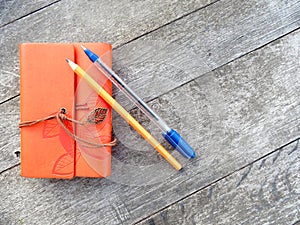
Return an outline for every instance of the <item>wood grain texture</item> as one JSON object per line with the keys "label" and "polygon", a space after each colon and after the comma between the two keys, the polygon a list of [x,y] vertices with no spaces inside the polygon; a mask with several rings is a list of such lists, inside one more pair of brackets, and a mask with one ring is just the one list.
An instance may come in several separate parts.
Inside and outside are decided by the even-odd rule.
{"label": "wood grain texture", "polygon": [[1,69],[0,70],[0,102],[10,98],[19,92],[19,83],[18,79],[19,71],[19,65],[18,44],[24,42],[111,42],[114,46],[122,44],[160,27],[167,23],[215,1],[211,0],[173,1],[161,1],[157,0],[149,1],[136,1],[128,0],[122,1],[112,0],[114,1],[83,0],[71,1],[63,0],[31,15],[15,22],[4,27],[0,28],[0,45],[2,50],[0,54]]}
{"label": "wood grain texture", "polygon": [[165,209],[138,224],[143,225],[172,225],[211,224],[295,224],[300,221],[300,214],[299,210],[300,202],[300,177],[299,173],[300,163],[300,149],[299,140],[294,142],[251,164],[244,168],[209,186]]}
{"label": "wood grain texture", "polygon": [[1,0],[0,3],[0,27],[4,26],[31,13],[44,7],[57,1],[52,0],[24,0],[20,1],[16,0]]}
{"label": "wood grain texture", "polygon": [[1,120],[0,129],[0,144],[1,148],[0,153],[0,173],[5,170],[19,163],[20,159],[15,152],[20,151],[20,135],[18,126],[19,118],[19,97],[9,101],[5,103],[0,105],[0,116]]}
{"label": "wood grain texture", "polygon": [[[115,50],[114,55],[115,62],[114,69],[121,74],[126,80],[143,99],[150,100],[165,93],[183,84],[223,65],[247,53],[256,49],[290,31],[299,28],[300,24],[300,5],[299,1],[265,0],[244,1],[228,0],[223,0],[216,3],[185,17],[146,36]],[[124,102],[124,98],[120,97],[119,101]]]}
{"label": "wood grain texture", "polygon": [[[16,43],[37,41],[46,42],[99,41],[108,41],[115,46],[119,46],[153,30],[160,27],[157,31],[150,33],[143,38],[139,38],[125,47],[121,47],[114,51],[114,67],[133,88],[137,87],[137,92],[148,101],[188,81],[224,64],[285,34],[299,27],[300,9],[298,1],[270,0],[237,1],[233,0],[219,1],[193,13],[175,22],[165,26],[165,24],[208,3],[208,1],[188,2],[186,6],[174,2],[170,3],[165,2],[147,4],[144,0],[135,3],[129,2],[112,2],[107,5],[102,3],[101,14],[98,1],[86,1],[60,2],[23,20],[19,21],[8,26],[0,34],[1,44],[5,49],[0,56],[3,66],[0,72],[0,82],[3,86],[0,90],[0,101],[15,95],[19,92],[18,83],[18,56]],[[154,78],[161,74],[169,81],[156,85],[154,91],[146,85],[149,80],[158,83]],[[185,76],[174,76],[171,70],[162,70],[163,67],[179,68],[185,72]],[[27,27],[27,31],[19,28],[23,26]],[[157,67],[158,61],[161,66]]]}
{"label": "wood grain texture", "polygon": [[[0,177],[0,192],[4,203],[0,205],[1,223],[17,223],[32,224],[36,223],[67,224],[129,224],[139,221],[213,183],[239,169],[268,154],[277,148],[299,137],[300,112],[299,93],[300,81],[298,77],[300,73],[299,50],[300,31],[297,31],[262,48],[173,90],[150,102],[151,106],[172,126],[178,130],[197,151],[197,158],[185,163],[185,169],[179,173],[175,172],[161,157],[151,157],[146,153],[154,151],[141,140],[130,145],[130,137],[133,132],[116,117],[114,123],[115,131],[120,144],[114,149],[113,158],[113,175],[107,179],[75,179],[70,181],[64,180],[26,179],[19,177],[19,167],[3,172]],[[148,126],[149,121],[143,119],[144,126]],[[140,117],[137,111],[132,113]],[[294,174],[295,167],[290,167]],[[286,158],[287,164],[291,158]],[[4,153],[9,150],[5,148]]]}

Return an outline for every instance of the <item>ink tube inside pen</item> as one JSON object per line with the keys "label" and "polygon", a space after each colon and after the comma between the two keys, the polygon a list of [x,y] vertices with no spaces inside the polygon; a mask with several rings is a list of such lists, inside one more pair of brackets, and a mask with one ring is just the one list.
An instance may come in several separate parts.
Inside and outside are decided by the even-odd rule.
{"label": "ink tube inside pen", "polygon": [[103,63],[101,59],[97,59],[94,64],[101,72],[105,74],[105,76],[109,78],[127,97],[144,113],[148,116],[148,118],[158,126],[163,132],[167,132],[171,130],[166,124],[149,106],[132,91],[118,76]]}

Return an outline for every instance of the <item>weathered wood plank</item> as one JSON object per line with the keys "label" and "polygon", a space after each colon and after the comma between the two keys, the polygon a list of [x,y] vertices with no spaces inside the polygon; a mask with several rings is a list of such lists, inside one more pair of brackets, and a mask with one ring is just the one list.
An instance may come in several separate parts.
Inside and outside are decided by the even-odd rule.
{"label": "weathered wood plank", "polygon": [[[300,31],[297,31],[269,45],[186,84],[150,102],[153,107],[173,126],[180,131],[197,151],[197,158],[186,163],[184,171],[177,173],[159,157],[149,156],[148,152],[154,152],[144,141],[130,143],[134,138],[130,137],[133,132],[117,117],[114,122],[114,128],[120,143],[115,149],[113,156],[113,175],[106,180],[84,179],[76,179],[71,181],[32,179],[24,179],[18,176],[18,167],[0,174],[0,194],[5,197],[0,208],[4,222],[13,223],[20,221],[26,224],[43,223],[58,224],[62,223],[71,224],[129,224],[140,220],[199,190],[221,178],[268,154],[278,147],[299,137],[300,112],[299,93],[300,81],[298,77],[300,73],[299,50]],[[146,127],[150,123],[141,116]]]}
{"label": "weathered wood plank", "polygon": [[300,162],[300,150],[299,139],[285,147],[234,173],[210,186],[163,210],[138,224],[151,225],[160,224],[169,225],[212,224],[294,224],[300,220],[299,206],[300,204],[300,178],[299,174]]}
{"label": "weathered wood plank", "polygon": [[18,127],[19,115],[19,97],[9,101],[1,105],[0,106],[1,111],[0,112],[1,123],[0,126],[0,144],[1,148],[0,153],[1,151],[0,158],[0,172],[1,172],[15,165],[20,161],[15,152],[20,151],[20,135]]}
{"label": "weathered wood plank", "polygon": [[[224,64],[289,32],[299,27],[300,9],[298,1],[294,0],[289,1],[279,0],[262,0],[244,1],[225,0],[220,1],[166,26],[115,51],[115,69],[122,72],[123,76],[140,95],[148,100],[152,99],[188,81]],[[2,85],[0,97],[3,100],[18,93],[18,67],[12,65],[18,65],[17,43],[39,41],[45,42],[100,41],[98,40],[111,42],[115,46],[121,45],[182,15],[181,9],[177,10],[178,2],[166,7],[165,3],[145,5],[146,3],[120,3],[114,2],[108,5],[104,5],[99,13],[98,2],[72,1],[59,3],[45,10],[7,27],[0,34],[0,38],[5,50],[0,57],[4,62],[0,77]],[[154,78],[162,74],[168,80],[179,82],[164,82],[152,90],[144,84],[150,80],[156,84],[160,81]],[[204,5],[201,0],[197,5],[190,2],[186,8],[191,10]],[[179,68],[187,74],[183,77],[173,73],[174,67]],[[124,6],[131,5],[135,10],[127,18],[130,11]],[[85,14],[90,14],[89,18],[99,18],[89,22]],[[170,16],[170,12],[175,12],[175,17]],[[169,70],[163,70],[162,67],[169,67]],[[81,28],[76,29],[73,24]],[[65,32],[56,32],[63,29]],[[163,11],[157,15],[158,10]],[[134,12],[140,12],[135,16]],[[26,26],[26,30],[20,28]],[[13,37],[7,40],[7,36]],[[27,30],[32,30],[29,34]]]}
{"label": "weathered wood plank", "polygon": [[0,27],[4,26],[4,25],[14,21],[14,20],[18,19],[50,4],[55,2],[57,1],[51,0],[24,0],[20,1],[16,0],[1,0],[0,3]]}
{"label": "weathered wood plank", "polygon": [[[300,26],[300,1],[266,0],[237,1],[235,0],[224,0],[209,6],[133,42],[119,48],[114,51],[115,61],[114,68],[122,74],[128,82],[140,96],[147,100],[155,98],[187,82],[227,63],[263,45]],[[124,102],[124,98],[120,96],[120,101]]]}
{"label": "weathered wood plank", "polygon": [[121,44],[138,37],[167,23],[217,0],[215,0],[171,1],[161,1],[157,0],[151,1],[134,1],[130,0],[120,1],[115,0],[113,1],[81,0],[73,1],[61,1],[31,15],[6,26],[0,29],[0,45],[2,50],[0,54],[1,69],[0,70],[0,102],[10,98],[19,92],[19,66],[18,44],[24,42],[78,42],[82,41],[89,42],[111,42],[115,46]]}

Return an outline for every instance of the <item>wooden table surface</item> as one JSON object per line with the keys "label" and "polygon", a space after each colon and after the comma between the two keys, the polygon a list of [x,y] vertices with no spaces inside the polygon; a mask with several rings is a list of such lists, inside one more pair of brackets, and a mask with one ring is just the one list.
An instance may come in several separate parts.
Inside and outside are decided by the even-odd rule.
{"label": "wooden table surface", "polygon": [[[189,1],[169,0],[134,1],[74,0],[0,0],[0,111],[1,115],[0,130],[0,224],[171,224],[300,224],[300,145],[300,0],[193,0]],[[188,161],[173,152],[184,165],[184,171],[176,172],[118,116],[114,115],[114,130],[119,142],[113,151],[113,175],[106,179],[76,178],[72,180],[28,179],[20,177],[20,162],[15,152],[20,151],[19,118],[19,63],[18,44],[24,42],[110,42],[113,46],[113,67],[136,92],[172,127],[176,128],[187,140],[196,151],[197,157]],[[144,125],[162,140],[158,130],[116,90],[115,96]]]}

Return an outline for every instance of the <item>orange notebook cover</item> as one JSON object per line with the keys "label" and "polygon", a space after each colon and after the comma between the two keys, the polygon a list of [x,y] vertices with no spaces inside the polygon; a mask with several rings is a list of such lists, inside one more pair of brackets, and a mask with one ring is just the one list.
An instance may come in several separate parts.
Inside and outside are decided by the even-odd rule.
{"label": "orange notebook cover", "polygon": [[[89,68],[92,64],[81,48],[79,44],[57,44],[25,43],[20,45],[20,110],[21,122],[37,120],[57,113],[61,108],[65,108],[67,112],[66,116],[85,123],[81,125],[67,121],[64,123],[68,130],[85,140],[98,143],[109,143],[112,138],[112,111],[110,106],[92,90],[88,86],[85,82],[75,75],[65,60],[66,57],[73,61],[85,69]],[[111,171],[111,147],[107,146],[98,148],[92,148],[80,143],[73,138],[61,127],[56,119],[51,119],[21,128],[21,175],[25,177],[40,178],[56,178],[69,179],[76,176],[85,177],[105,177],[110,175]],[[112,49],[110,44],[102,43],[80,43],[93,51],[100,56],[106,56],[102,58],[110,67],[112,63],[111,53]],[[110,81],[105,80],[104,76],[93,72],[94,79],[103,84],[106,91],[111,94],[112,90],[112,85]]]}

